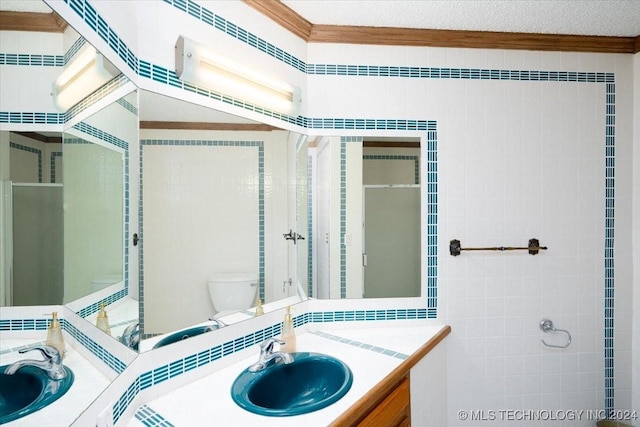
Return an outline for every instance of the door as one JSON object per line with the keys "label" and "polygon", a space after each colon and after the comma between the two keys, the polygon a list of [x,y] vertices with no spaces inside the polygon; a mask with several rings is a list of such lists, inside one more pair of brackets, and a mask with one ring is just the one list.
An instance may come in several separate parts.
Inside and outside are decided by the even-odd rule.
{"label": "door", "polygon": [[420,276],[420,188],[416,185],[409,186],[364,186],[364,199],[364,247],[365,253],[363,257],[364,271],[364,297],[412,297],[419,296],[421,283]]}

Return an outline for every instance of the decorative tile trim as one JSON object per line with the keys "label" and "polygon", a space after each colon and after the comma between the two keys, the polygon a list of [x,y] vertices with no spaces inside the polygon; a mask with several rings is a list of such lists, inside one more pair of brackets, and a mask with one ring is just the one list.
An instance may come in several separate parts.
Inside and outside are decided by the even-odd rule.
{"label": "decorative tile trim", "polygon": [[[148,146],[197,146],[218,147],[223,146],[257,148],[258,159],[257,168],[259,185],[258,190],[258,229],[259,297],[263,302],[265,298],[265,200],[264,175],[265,171],[264,152],[264,141],[237,141],[215,140],[166,140],[144,139],[140,141],[139,188],[139,204],[138,209],[140,234],[144,235],[144,226],[143,203],[144,198],[143,179],[144,173],[143,166],[144,152],[143,147]],[[143,338],[149,337],[144,331],[144,286],[144,245],[143,239],[139,245],[139,301],[139,326]]]}
{"label": "decorative tile trim", "polygon": [[427,265],[427,314],[428,318],[437,318],[437,306],[438,272],[437,268],[438,264],[438,156],[438,141],[436,129],[432,129],[427,132],[426,167],[427,171],[426,194],[426,201],[421,202],[426,203],[427,219],[427,228],[426,232],[427,244],[427,255],[426,259]]}
{"label": "decorative tile trim", "polygon": [[126,63],[128,67],[134,71],[138,69],[137,59],[131,50],[118,35],[96,11],[87,0],[64,0],[69,6],[102,40],[106,42],[113,52],[117,53],[120,58]]}
{"label": "decorative tile trim", "polygon": [[10,142],[10,148],[16,149],[30,153],[37,154],[38,179],[38,183],[43,183],[43,177],[42,150],[28,146],[12,142]]}
{"label": "decorative tile trim", "polygon": [[605,143],[605,220],[604,229],[605,233],[604,272],[604,346],[605,380],[604,388],[605,396],[605,408],[611,416],[615,417],[615,410],[614,399],[615,395],[614,380],[615,371],[614,366],[614,288],[615,270],[614,266],[615,258],[614,231],[615,197],[615,84],[611,81],[606,84]]}
{"label": "decorative tile trim", "polygon": [[64,114],[64,124],[73,118],[107,96],[114,92],[129,82],[128,78],[124,74],[120,74],[111,80],[83,99]]}
{"label": "decorative tile trim", "polygon": [[146,404],[137,409],[135,414],[135,418],[139,420],[143,424],[147,427],[174,427],[174,424],[171,423],[150,407],[150,406]]}
{"label": "decorative tile trim", "polygon": [[[118,148],[127,151],[129,143],[113,135],[98,128],[88,124],[84,122],[80,122],[72,126],[72,128],[84,133],[92,136],[107,144]],[[83,139],[79,141],[77,139],[73,138],[65,138],[63,143],[84,143]]]}
{"label": "decorative tile trim", "polygon": [[61,67],[66,64],[65,57],[60,55],[38,54],[24,54],[0,53],[0,65],[30,66],[44,66]]}
{"label": "decorative tile trim", "polygon": [[341,76],[374,77],[426,78],[431,79],[460,79],[485,80],[545,81],[600,83],[613,82],[613,73],[592,72],[554,71],[467,68],[394,66],[360,65],[331,64],[307,64],[306,73],[310,75]]}
{"label": "decorative tile trim", "polygon": [[[86,348],[110,368],[118,374],[122,373],[126,367],[126,364],[113,355],[105,348],[98,344],[93,340],[74,326],[74,325],[63,318],[60,321],[62,329],[72,336]],[[37,319],[0,319],[0,331],[46,331],[52,320],[39,318]]]}
{"label": "decorative tile trim", "polygon": [[64,319],[61,321],[63,329],[71,335],[87,349],[97,357],[111,369],[118,374],[122,373],[126,369],[127,365],[111,353],[104,347],[95,342],[95,341],[79,330],[72,324]]}
{"label": "decorative tile trim", "polygon": [[368,154],[363,156],[363,160],[405,160],[414,161],[414,184],[419,185],[420,183],[420,163],[419,156],[411,155],[374,155]]}
{"label": "decorative tile trim", "polygon": [[164,0],[164,2],[214,28],[276,59],[302,72],[306,72],[306,63],[278,47],[220,16],[190,0]]}
{"label": "decorative tile trim", "polygon": [[138,116],[138,111],[139,111],[137,106],[132,104],[127,100],[125,98],[121,98],[116,101],[116,103],[120,105],[124,108],[129,111],[136,116]]}
{"label": "decorative tile trim", "polygon": [[35,124],[58,125],[65,123],[65,117],[64,113],[40,112],[12,112],[0,111],[0,123],[5,124],[11,123],[12,124]]}
{"label": "decorative tile trim", "polygon": [[63,154],[62,152],[51,152],[50,159],[50,182],[55,184],[57,179],[56,174],[56,158],[58,157],[62,158]]}
{"label": "decorative tile trim", "polygon": [[310,332],[317,336],[325,338],[345,344],[351,345],[360,348],[403,360],[406,360],[409,356],[405,354],[388,349],[368,344],[334,335],[319,331]]}
{"label": "decorative tile trim", "polygon": [[[314,296],[313,287],[314,278],[313,273],[313,248],[314,244],[313,235],[314,228],[313,217],[313,201],[314,195],[313,180],[307,178],[307,203],[308,207],[307,212],[307,234],[308,238],[307,243],[307,294],[310,299]],[[308,156],[307,167],[307,177],[313,177],[313,167],[312,156]]]}

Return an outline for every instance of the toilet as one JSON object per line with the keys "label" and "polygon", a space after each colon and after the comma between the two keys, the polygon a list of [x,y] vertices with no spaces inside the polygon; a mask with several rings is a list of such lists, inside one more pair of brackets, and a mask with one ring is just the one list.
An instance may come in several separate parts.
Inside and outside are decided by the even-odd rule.
{"label": "toilet", "polygon": [[250,273],[225,273],[212,276],[208,281],[209,294],[216,312],[215,317],[219,317],[239,311],[249,309],[255,305],[258,288],[258,279],[257,275]]}

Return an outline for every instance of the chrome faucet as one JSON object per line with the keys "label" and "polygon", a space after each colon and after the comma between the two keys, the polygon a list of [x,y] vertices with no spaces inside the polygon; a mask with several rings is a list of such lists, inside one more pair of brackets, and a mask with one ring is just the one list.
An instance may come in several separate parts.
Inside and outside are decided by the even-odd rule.
{"label": "chrome faucet", "polygon": [[217,329],[221,329],[223,327],[227,326],[226,323],[225,323],[219,319],[218,319],[213,316],[208,318],[210,319],[209,320],[215,323],[215,325],[209,326],[207,330],[208,331],[212,331]]}
{"label": "chrome faucet", "polygon": [[269,366],[276,363],[279,360],[286,364],[293,363],[293,358],[289,353],[283,352],[274,352],[273,348],[275,344],[283,345],[286,342],[274,338],[270,338],[260,344],[260,353],[259,360],[247,369],[251,372],[256,372],[264,370]]}
{"label": "chrome faucet", "polygon": [[45,360],[25,359],[15,362],[6,368],[4,373],[8,375],[13,375],[20,369],[26,366],[33,366],[42,369],[47,373],[48,377],[54,380],[60,380],[66,377],[67,374],[62,363],[62,359],[60,353],[56,348],[46,345],[35,344],[21,349],[18,352],[22,354],[34,350],[40,351],[44,359]]}
{"label": "chrome faucet", "polygon": [[128,326],[124,331],[122,335],[119,339],[125,345],[130,348],[137,349],[140,339],[139,323],[135,323]]}

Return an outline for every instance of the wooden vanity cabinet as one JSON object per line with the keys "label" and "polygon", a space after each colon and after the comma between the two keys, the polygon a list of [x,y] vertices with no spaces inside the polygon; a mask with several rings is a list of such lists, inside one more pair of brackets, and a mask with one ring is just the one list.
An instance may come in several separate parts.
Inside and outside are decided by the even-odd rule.
{"label": "wooden vanity cabinet", "polygon": [[394,381],[383,381],[367,393],[365,397],[359,401],[346,411],[336,420],[330,425],[333,427],[406,427],[411,425],[410,390],[410,384],[409,373]]}
{"label": "wooden vanity cabinet", "polygon": [[447,326],[415,352],[361,398],[329,425],[331,427],[407,427],[411,425],[410,370],[450,333],[451,328]]}

